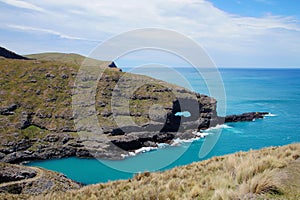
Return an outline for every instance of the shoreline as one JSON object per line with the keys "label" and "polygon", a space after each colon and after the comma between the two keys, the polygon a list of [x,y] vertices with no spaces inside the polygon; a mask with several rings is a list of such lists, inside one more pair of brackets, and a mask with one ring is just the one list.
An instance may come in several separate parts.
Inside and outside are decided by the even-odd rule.
{"label": "shoreline", "polygon": [[[21,164],[25,162],[40,161],[44,160],[66,158],[70,157],[87,158],[96,158],[108,160],[121,160],[126,158],[128,154],[132,156],[136,155],[136,153],[129,153],[136,151],[140,153],[144,150],[138,150],[142,148],[145,150],[153,148],[157,148],[161,143],[166,143],[170,145],[173,142],[177,140],[195,140],[199,139],[196,135],[191,132],[195,130],[190,130],[183,133],[174,133],[170,132],[162,133],[158,133],[163,137],[159,141],[163,142],[159,142],[145,143],[149,146],[143,146],[139,148],[132,149],[127,151],[116,146],[111,141],[108,147],[104,152],[102,148],[98,149],[92,148],[85,146],[83,141],[78,138],[69,138],[69,142],[62,145],[58,145],[63,140],[65,140],[66,135],[51,134],[48,138],[51,141],[53,141],[53,145],[46,148],[41,151],[31,152],[27,150],[29,147],[25,150],[10,153],[0,160],[0,161],[10,163],[17,164]],[[226,125],[226,123],[230,123],[248,121],[253,121],[253,119],[260,119],[272,114],[265,112],[253,112],[249,113],[244,113],[240,115],[232,115],[221,118],[226,120],[224,124],[217,124],[209,128],[215,129],[216,127]],[[132,141],[138,141],[143,138],[138,137],[132,140],[124,141],[126,145],[132,143]],[[199,133],[202,133],[210,129],[208,128],[199,130]],[[5,149],[1,149],[2,153]],[[101,143],[97,144],[101,146]]]}

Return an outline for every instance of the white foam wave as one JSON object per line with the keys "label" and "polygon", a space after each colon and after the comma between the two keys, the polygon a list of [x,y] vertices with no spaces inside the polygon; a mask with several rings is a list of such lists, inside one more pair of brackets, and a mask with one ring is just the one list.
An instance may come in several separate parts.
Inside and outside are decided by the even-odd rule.
{"label": "white foam wave", "polygon": [[165,143],[159,143],[157,144],[158,148],[163,148],[167,146],[169,146],[169,144]]}
{"label": "white foam wave", "polygon": [[163,143],[159,143],[158,142],[157,147],[143,147],[134,151],[128,152],[128,154],[122,154],[120,155],[124,158],[132,156],[136,156],[138,154],[147,152],[152,151],[158,149],[164,148],[167,146],[178,146],[185,143],[191,143],[198,140],[202,139],[211,134],[214,134],[212,133],[206,132],[212,130],[227,128],[225,129],[233,128],[225,124],[221,124],[223,125],[218,125],[205,130],[202,132],[198,132],[196,131],[192,132],[196,137],[189,139],[183,139],[177,138],[173,140],[171,144]]}
{"label": "white foam wave", "polygon": [[201,139],[201,137],[194,137],[196,138],[186,139],[180,139],[178,138],[174,139],[172,143],[171,142],[171,146],[176,146],[180,145],[184,143],[192,143],[194,141]]}
{"label": "white foam wave", "polygon": [[214,127],[211,127],[203,131],[205,132],[213,130],[224,129],[229,129],[234,128],[226,124],[220,124],[222,125],[218,125]]}
{"label": "white foam wave", "polygon": [[201,132],[193,131],[192,133],[196,136],[202,138],[204,138],[208,135],[210,134],[206,132]]}
{"label": "white foam wave", "polygon": [[134,154],[135,153],[136,154],[143,153],[158,149],[157,147],[142,147],[142,148],[135,150]]}
{"label": "white foam wave", "polygon": [[273,117],[278,116],[278,115],[270,113],[268,114],[263,116],[268,117]]}
{"label": "white foam wave", "polygon": [[[155,150],[159,148],[160,147],[143,147],[139,149],[136,149],[138,150],[128,152],[128,154],[121,154],[121,157],[124,158],[135,156],[138,154],[147,152]],[[164,144],[163,142],[162,144]]]}

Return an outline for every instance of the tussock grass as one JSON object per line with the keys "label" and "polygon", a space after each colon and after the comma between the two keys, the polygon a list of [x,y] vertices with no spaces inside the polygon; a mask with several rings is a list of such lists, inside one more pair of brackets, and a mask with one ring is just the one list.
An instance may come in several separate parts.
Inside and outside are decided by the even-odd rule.
{"label": "tussock grass", "polygon": [[64,193],[53,193],[33,198],[34,199],[150,199],[213,199],[220,200],[243,199],[299,199],[300,195],[300,191],[298,183],[300,178],[299,172],[300,164],[299,156],[300,154],[300,143],[279,147],[274,147],[263,149],[258,151],[240,152],[235,154],[217,157],[204,161],[173,169],[165,172],[155,173],[145,172],[137,175],[131,179],[89,186],[87,186],[79,190],[71,191]]}

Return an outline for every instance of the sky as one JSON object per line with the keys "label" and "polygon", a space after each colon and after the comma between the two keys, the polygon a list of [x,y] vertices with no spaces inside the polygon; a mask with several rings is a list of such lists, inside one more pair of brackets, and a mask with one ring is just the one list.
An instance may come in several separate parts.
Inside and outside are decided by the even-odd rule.
{"label": "sky", "polygon": [[[203,47],[218,67],[281,67],[285,68],[300,67],[300,0],[182,0],[126,0],[62,0],[30,0],[26,1],[16,0],[0,0],[0,45],[20,54],[27,54],[45,52],[57,52],[76,53],[87,55],[102,42],[121,33],[135,29],[150,27],[168,29],[178,32],[194,40]],[[145,54],[126,58],[129,63],[137,59],[145,60]]]}

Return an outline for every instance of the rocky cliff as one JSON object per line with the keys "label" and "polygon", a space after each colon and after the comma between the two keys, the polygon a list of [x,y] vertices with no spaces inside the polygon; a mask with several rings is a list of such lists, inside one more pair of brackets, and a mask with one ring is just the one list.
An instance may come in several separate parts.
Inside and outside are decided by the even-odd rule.
{"label": "rocky cliff", "polygon": [[[51,54],[29,55],[37,60],[0,59],[0,129],[1,133],[0,148],[0,161],[14,163],[31,160],[57,158],[74,156],[83,157],[89,157],[93,156],[102,158],[117,159],[122,158],[121,154],[143,147],[155,146],[159,143],[171,141],[175,138],[190,138],[195,137],[190,130],[203,130],[225,121],[229,122],[251,120],[255,118],[261,118],[264,114],[249,113],[244,115],[223,117],[218,117],[216,111],[217,101],[213,98],[192,92],[184,88],[145,76],[121,72],[114,63],[88,59],[88,65],[100,68],[104,71],[99,80],[94,76],[81,77],[84,85],[78,86],[89,90],[91,81],[98,80],[93,104],[89,104],[88,99],[76,102],[83,109],[78,113],[72,111],[72,97],[78,95],[74,85],[78,70],[84,57],[74,54]],[[102,130],[94,130],[89,118],[95,116]],[[183,117],[176,114],[185,111],[190,113],[191,117]],[[86,113],[86,117],[80,119],[81,111]],[[74,121],[84,125],[75,126]],[[136,88],[132,93],[129,88]],[[132,123],[127,123],[129,117]],[[119,92],[128,90],[128,92],[122,93]]]}
{"label": "rocky cliff", "polygon": [[[93,152],[98,157],[114,159],[120,158],[122,152],[139,148],[143,146],[154,146],[160,142],[168,142],[175,137],[194,137],[184,131],[190,129],[206,129],[212,121],[217,122],[216,105],[216,100],[207,96],[194,93],[183,88],[144,76],[126,73],[125,80],[124,73],[117,69],[114,63],[101,61],[90,62],[106,69],[99,80],[95,100],[96,114],[107,141],[98,141],[93,138],[80,137],[80,133],[87,130],[75,127],[74,122],[75,117],[72,111],[72,95],[74,91],[74,83],[79,66],[74,59],[55,61],[47,54],[47,60],[30,60],[0,59],[0,83],[1,87],[0,94],[0,128],[1,132],[0,153],[0,160],[13,163],[38,159],[60,158],[69,156],[90,157]],[[134,93],[126,96],[122,95],[118,98],[117,104],[128,100],[128,113],[111,110],[121,105],[112,105],[111,99],[121,77],[123,79],[122,87],[129,88],[132,84],[141,85]],[[130,116],[136,126],[121,125],[117,124],[113,114],[120,116]],[[188,119],[174,115],[184,110],[188,111],[193,115]],[[193,109],[196,104],[197,110]],[[180,105],[189,105],[184,107]]]}

